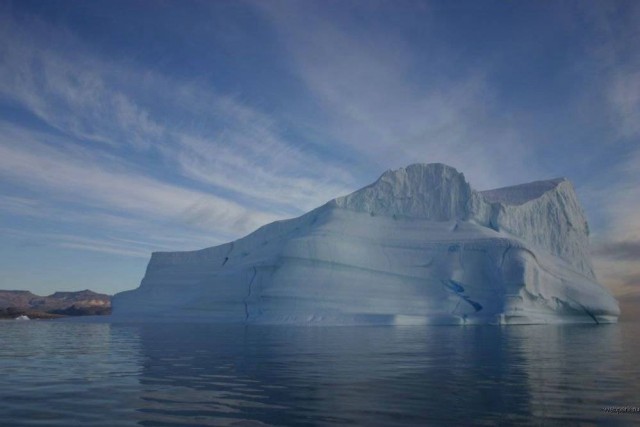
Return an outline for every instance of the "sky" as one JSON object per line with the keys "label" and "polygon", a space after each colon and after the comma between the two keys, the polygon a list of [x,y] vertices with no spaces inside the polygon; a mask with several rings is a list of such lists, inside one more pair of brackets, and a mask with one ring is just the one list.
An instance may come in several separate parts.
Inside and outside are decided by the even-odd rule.
{"label": "sky", "polygon": [[546,2],[473,1],[90,1],[0,1],[0,289],[27,289],[38,294],[87,288],[111,294],[138,287],[152,251],[194,250],[230,241],[274,220],[297,216],[328,201],[371,183],[384,171],[417,162],[443,162],[459,169],[477,191],[561,176],[571,179],[588,217],[596,275],[625,304],[640,301],[640,3],[636,1],[568,1]]}

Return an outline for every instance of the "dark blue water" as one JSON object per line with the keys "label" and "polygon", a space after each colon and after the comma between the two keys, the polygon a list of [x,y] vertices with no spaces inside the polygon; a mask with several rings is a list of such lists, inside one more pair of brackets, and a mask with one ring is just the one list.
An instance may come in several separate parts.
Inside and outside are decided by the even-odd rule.
{"label": "dark blue water", "polygon": [[197,325],[132,325],[82,324],[36,321],[0,321],[0,425],[95,426],[146,425],[152,426],[375,425],[587,425],[591,424],[626,425],[640,422],[640,413],[613,413],[602,410],[608,406],[640,408],[639,324],[550,326],[398,327],[288,327]]}

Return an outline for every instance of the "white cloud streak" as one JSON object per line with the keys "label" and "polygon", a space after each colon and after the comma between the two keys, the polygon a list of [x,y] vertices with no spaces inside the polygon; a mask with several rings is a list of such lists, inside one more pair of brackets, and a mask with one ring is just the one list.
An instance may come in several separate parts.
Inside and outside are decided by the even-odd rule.
{"label": "white cloud streak", "polygon": [[27,135],[11,131],[5,127],[0,138],[0,176],[56,193],[58,200],[64,200],[68,202],[81,201],[91,206],[146,216],[161,216],[176,221],[185,221],[202,228],[209,228],[213,230],[228,228],[239,233],[247,232],[267,221],[274,220],[275,216],[250,211],[234,202],[206,193],[183,188],[146,177],[121,171],[121,165],[110,165],[109,160],[95,155],[87,161],[87,154],[78,155],[72,152],[63,153],[60,149],[29,139]]}
{"label": "white cloud streak", "polygon": [[[52,33],[66,48],[60,51],[43,48],[46,42],[9,21],[1,35],[0,51],[4,58],[0,63],[0,94],[25,108],[50,126],[78,140],[98,141],[113,147],[130,146],[141,152],[158,152],[182,175],[205,184],[213,184],[221,191],[249,200],[254,199],[278,213],[280,217],[298,214],[336,196],[353,189],[353,179],[339,164],[322,162],[311,152],[302,150],[298,143],[281,138],[279,125],[275,119],[243,104],[234,96],[221,94],[203,84],[170,80],[156,73],[96,57],[74,37],[36,23],[31,23],[43,33]],[[134,95],[168,109],[177,117],[188,117],[189,125],[179,118],[173,118],[145,103],[132,99]]]}
{"label": "white cloud streak", "polygon": [[[388,28],[340,26],[341,16],[327,14],[313,2],[258,3],[281,33],[281,38],[290,51],[299,76],[330,117],[330,130],[336,138],[383,170],[416,162],[445,162],[465,172],[475,186],[484,189],[539,177],[538,170],[528,159],[530,153],[522,136],[497,111],[485,78],[488,69],[475,67],[452,78],[445,74],[452,60],[430,52],[417,52]],[[426,71],[416,61],[433,62]],[[368,8],[356,11],[365,14]]]}
{"label": "white cloud streak", "polygon": [[[40,131],[0,122],[0,175],[17,189],[23,188],[37,194],[37,199],[18,198],[5,194],[0,201],[0,210],[16,215],[23,215],[61,222],[79,220],[85,224],[100,222],[116,233],[148,233],[147,240],[160,235],[176,241],[178,248],[186,246],[185,240],[193,238],[193,244],[207,245],[238,237],[268,222],[301,213],[354,188],[353,178],[338,162],[324,163],[311,151],[282,137],[280,125],[276,119],[242,103],[237,96],[222,94],[201,82],[177,81],[125,62],[101,57],[67,31],[33,20],[23,27],[4,15],[0,32],[0,100],[11,103],[31,114],[55,131]],[[156,156],[162,168],[151,172],[147,156]],[[110,248],[93,242],[92,250]],[[159,179],[159,170],[166,173]]]}
{"label": "white cloud streak", "polygon": [[615,73],[611,80],[609,92],[609,100],[611,111],[616,128],[622,138],[637,138],[640,133],[640,71],[632,70],[622,71]]}
{"label": "white cloud streak", "polygon": [[[43,26],[38,21],[31,22],[33,34],[5,17],[0,34],[0,50],[2,57],[0,64],[0,95],[19,104],[52,127],[75,138],[114,145],[121,145],[125,142],[145,149],[150,142],[162,137],[162,127],[149,118],[148,114],[122,93],[107,84],[104,78],[104,71],[114,73],[113,67],[87,55],[83,55],[82,49],[76,50],[78,43],[68,33]],[[65,46],[65,50],[51,50],[41,37],[50,37]],[[34,34],[41,34],[40,38]]]}
{"label": "white cloud streak", "polygon": [[637,244],[640,240],[640,143],[640,74],[637,70],[640,65],[640,28],[636,25],[620,25],[620,16],[629,23],[636,24],[640,18],[640,8],[635,2],[599,5],[591,9],[588,21],[596,30],[599,39],[592,46],[592,57],[598,61],[600,67],[596,82],[600,85],[593,88],[603,92],[603,114],[608,118],[611,130],[609,140],[602,142],[627,154],[619,164],[606,165],[607,179],[611,183],[597,193],[600,205],[606,216],[607,225],[595,238],[595,266],[599,277],[618,295],[640,294],[640,267],[637,260],[621,257],[612,257],[607,248],[619,248]]}

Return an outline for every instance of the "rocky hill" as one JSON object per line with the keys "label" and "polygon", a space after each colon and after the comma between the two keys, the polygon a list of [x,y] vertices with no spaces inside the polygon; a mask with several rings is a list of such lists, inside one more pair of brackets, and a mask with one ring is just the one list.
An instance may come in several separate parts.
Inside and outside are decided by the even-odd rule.
{"label": "rocky hill", "polygon": [[111,314],[111,296],[87,290],[72,292],[56,292],[48,296],[39,296],[28,291],[6,290],[0,290],[0,318],[14,318],[20,315],[26,315],[32,318],[52,318],[66,316],[99,315]]}

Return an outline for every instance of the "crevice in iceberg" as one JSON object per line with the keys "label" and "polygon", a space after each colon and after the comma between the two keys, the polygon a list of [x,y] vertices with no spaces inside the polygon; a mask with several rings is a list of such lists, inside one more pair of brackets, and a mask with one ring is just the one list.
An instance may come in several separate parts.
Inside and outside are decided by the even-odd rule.
{"label": "crevice in iceberg", "polygon": [[222,266],[224,266],[228,261],[234,246],[234,242],[231,242],[230,244],[230,248],[223,262],[222,261]]}
{"label": "crevice in iceberg", "polygon": [[391,270],[393,265],[392,265],[390,256],[389,255],[386,250],[385,246],[381,246],[382,252],[384,255],[387,261],[387,265],[389,270]]}
{"label": "crevice in iceberg", "polygon": [[442,283],[450,290],[457,294],[460,294],[464,292],[464,287],[459,283],[453,280],[447,279],[449,280],[442,280]]}
{"label": "crevice in iceberg", "polygon": [[579,302],[571,298],[571,302],[572,301],[577,305],[593,320],[595,324],[600,324],[600,323],[595,315],[585,306]]}
{"label": "crevice in iceberg", "polygon": [[483,308],[483,306],[477,302],[476,302],[472,300],[467,296],[463,296],[463,299],[472,306],[475,310],[477,312],[481,311]]}
{"label": "crevice in iceberg", "polygon": [[508,252],[512,249],[512,245],[507,241],[507,245],[501,256],[500,268],[502,268],[504,267],[504,263]]}
{"label": "crevice in iceberg", "polygon": [[587,314],[589,316],[590,316],[595,323],[598,324],[600,323],[595,315],[588,310],[584,305],[580,304],[583,309]]}
{"label": "crevice in iceberg", "polygon": [[245,310],[245,321],[248,321],[249,319],[248,301],[252,294],[252,290],[253,284],[257,275],[257,270],[255,266],[253,268],[252,266],[253,274],[249,282],[248,288],[248,292],[246,296],[243,301]]}
{"label": "crevice in iceberg", "polygon": [[[459,282],[449,279],[441,280],[441,282],[447,289],[451,291],[456,295],[462,300],[466,302],[473,307],[476,313],[482,310],[483,306],[479,303],[471,299],[466,295],[463,294],[465,290],[463,286]],[[455,314],[455,312],[459,306],[459,302],[453,310],[451,314]]]}

